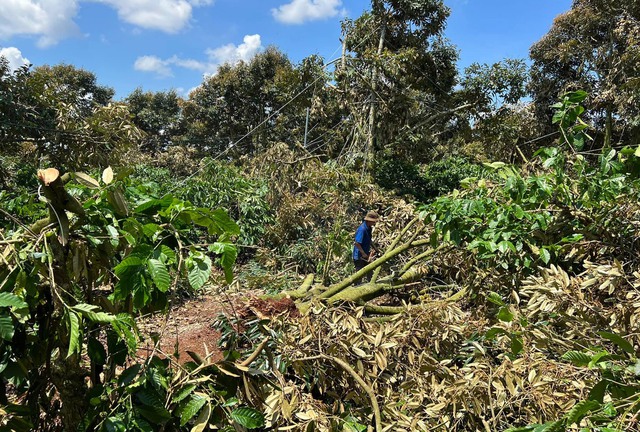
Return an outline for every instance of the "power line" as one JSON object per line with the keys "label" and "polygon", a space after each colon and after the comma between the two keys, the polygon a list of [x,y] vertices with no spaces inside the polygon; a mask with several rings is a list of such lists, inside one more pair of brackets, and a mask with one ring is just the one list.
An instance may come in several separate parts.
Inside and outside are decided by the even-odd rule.
{"label": "power line", "polygon": [[[195,171],[195,172],[174,185],[168,192],[172,192],[186,182],[197,175],[221,157],[228,153],[246,138],[253,134],[257,130],[274,117],[281,112],[284,108],[290,104],[303,94],[325,76],[321,75],[299,92],[283,105],[271,114],[264,120],[256,126],[250,130],[244,135],[234,142],[228,145],[228,147]],[[337,57],[323,66],[324,69],[341,59],[341,57]],[[373,34],[377,29],[378,26],[372,30],[371,34]],[[341,48],[340,47],[334,51],[333,56]],[[361,41],[356,47],[362,44],[365,41]]]}

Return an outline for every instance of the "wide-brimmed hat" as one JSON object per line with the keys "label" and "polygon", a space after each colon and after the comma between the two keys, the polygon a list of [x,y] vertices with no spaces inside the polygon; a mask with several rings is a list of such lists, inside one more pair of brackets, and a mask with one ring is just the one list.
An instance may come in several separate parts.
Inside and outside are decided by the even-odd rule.
{"label": "wide-brimmed hat", "polygon": [[364,219],[366,221],[370,221],[375,222],[379,221],[380,217],[377,212],[373,211],[368,211]]}

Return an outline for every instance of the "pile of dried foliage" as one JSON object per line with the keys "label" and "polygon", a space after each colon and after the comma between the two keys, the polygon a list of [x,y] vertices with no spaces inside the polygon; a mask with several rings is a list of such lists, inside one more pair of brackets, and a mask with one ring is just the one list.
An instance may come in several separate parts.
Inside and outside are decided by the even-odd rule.
{"label": "pile of dried foliage", "polygon": [[[424,209],[426,228],[421,235],[432,240],[433,253],[419,263],[425,276],[409,290],[420,295],[390,297],[397,302],[410,302],[402,313],[385,317],[367,316],[365,308],[347,304],[326,305],[318,295],[304,298],[308,312],[298,319],[284,318],[270,324],[282,336],[276,350],[289,367],[266,402],[269,424],[289,430],[388,430],[497,431],[638,430],[637,413],[640,409],[640,361],[636,355],[640,346],[640,254],[640,222],[639,187],[633,177],[606,169],[583,171],[575,178],[546,163],[529,166],[523,171],[499,167],[497,175],[482,179]],[[395,222],[407,220],[403,212],[379,231],[398,232]],[[420,252],[410,251],[399,259],[408,262]],[[317,286],[309,292],[318,293],[327,288]],[[322,187],[307,191],[310,197]]]}

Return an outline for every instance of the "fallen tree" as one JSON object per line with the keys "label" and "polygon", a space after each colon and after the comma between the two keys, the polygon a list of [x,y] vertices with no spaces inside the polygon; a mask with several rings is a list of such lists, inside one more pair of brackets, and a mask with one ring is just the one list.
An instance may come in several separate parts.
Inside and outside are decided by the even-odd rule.
{"label": "fallen tree", "polygon": [[[304,313],[308,310],[313,301],[317,300],[332,304],[348,302],[363,306],[371,313],[387,315],[401,312],[403,308],[396,305],[384,305],[374,300],[386,294],[401,291],[422,280],[432,271],[428,265],[429,259],[446,247],[442,246],[433,247],[431,238],[425,238],[426,226],[420,222],[422,218],[417,217],[408,223],[400,233],[391,243],[383,254],[360,270],[338,282],[327,287],[321,284],[314,284],[315,275],[311,274],[307,276],[299,288],[277,294],[277,298],[288,297],[294,299],[300,311]],[[393,271],[388,275],[381,277],[382,270],[395,260],[399,262],[399,258],[404,258],[404,264],[397,270]],[[361,284],[356,284],[362,277],[371,274],[370,282]],[[447,288],[454,288],[456,285],[446,285]]]}

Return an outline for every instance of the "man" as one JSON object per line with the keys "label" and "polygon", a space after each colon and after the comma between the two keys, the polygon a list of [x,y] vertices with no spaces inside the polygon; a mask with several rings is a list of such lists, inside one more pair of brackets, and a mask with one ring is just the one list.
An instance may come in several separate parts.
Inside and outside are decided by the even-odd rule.
{"label": "man", "polygon": [[[380,217],[375,211],[369,211],[366,215],[362,224],[358,228],[355,235],[355,239],[353,251],[353,259],[356,271],[356,272],[365,267],[368,263],[372,261],[376,251],[371,244],[373,226],[379,221]],[[356,285],[362,282],[368,283],[372,275],[369,273],[356,281]]]}

